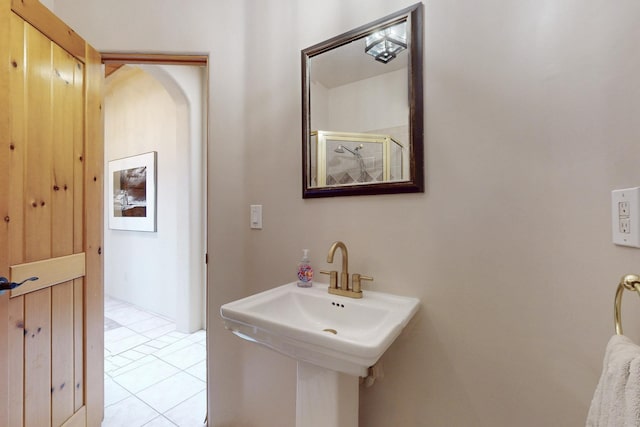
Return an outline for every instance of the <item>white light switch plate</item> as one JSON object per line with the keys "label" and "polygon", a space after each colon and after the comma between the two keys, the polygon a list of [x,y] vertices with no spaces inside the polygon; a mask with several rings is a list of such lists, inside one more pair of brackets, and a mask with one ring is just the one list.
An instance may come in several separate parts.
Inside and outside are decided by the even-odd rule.
{"label": "white light switch plate", "polygon": [[636,247],[640,248],[640,187],[630,188],[612,191],[612,202],[611,206],[612,218],[612,229],[613,243],[618,245]]}
{"label": "white light switch plate", "polygon": [[250,205],[250,228],[253,229],[262,229],[262,205]]}

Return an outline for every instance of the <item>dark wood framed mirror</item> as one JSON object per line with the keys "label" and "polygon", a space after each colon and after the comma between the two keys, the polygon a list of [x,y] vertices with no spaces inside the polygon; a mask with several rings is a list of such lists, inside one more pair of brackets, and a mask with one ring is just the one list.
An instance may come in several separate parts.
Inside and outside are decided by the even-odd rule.
{"label": "dark wood framed mirror", "polygon": [[302,140],[303,198],[424,192],[423,43],[423,4],[419,3],[301,51],[302,73]]}

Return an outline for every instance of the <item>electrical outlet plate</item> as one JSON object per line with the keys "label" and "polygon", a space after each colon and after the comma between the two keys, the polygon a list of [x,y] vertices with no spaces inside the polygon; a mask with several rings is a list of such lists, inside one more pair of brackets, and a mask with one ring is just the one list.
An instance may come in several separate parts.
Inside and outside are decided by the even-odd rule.
{"label": "electrical outlet plate", "polygon": [[630,188],[612,191],[612,200],[611,204],[612,220],[612,229],[613,243],[617,245],[636,247],[640,248],[640,187]]}

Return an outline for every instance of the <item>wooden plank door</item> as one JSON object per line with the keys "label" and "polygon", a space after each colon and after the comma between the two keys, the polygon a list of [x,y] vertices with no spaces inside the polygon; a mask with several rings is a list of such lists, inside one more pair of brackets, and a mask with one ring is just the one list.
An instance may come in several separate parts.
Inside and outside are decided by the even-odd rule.
{"label": "wooden plank door", "polygon": [[103,155],[101,102],[102,72],[100,55],[45,7],[35,0],[0,0],[0,218],[0,275],[16,283],[34,275],[39,278],[0,295],[0,427],[52,427],[99,426],[103,417],[103,269],[102,265]]}

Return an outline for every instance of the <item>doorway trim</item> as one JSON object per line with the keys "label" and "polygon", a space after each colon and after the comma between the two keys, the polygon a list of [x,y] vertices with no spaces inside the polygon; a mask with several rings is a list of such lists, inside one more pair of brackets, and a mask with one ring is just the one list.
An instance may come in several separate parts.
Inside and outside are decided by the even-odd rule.
{"label": "doorway trim", "polygon": [[[182,65],[203,66],[208,68],[208,55],[190,55],[168,54],[134,53],[110,52],[102,52],[102,61],[105,66],[105,77],[107,77],[118,69],[124,65],[132,64],[163,65]],[[208,93],[208,80],[207,87],[206,89]]]}

